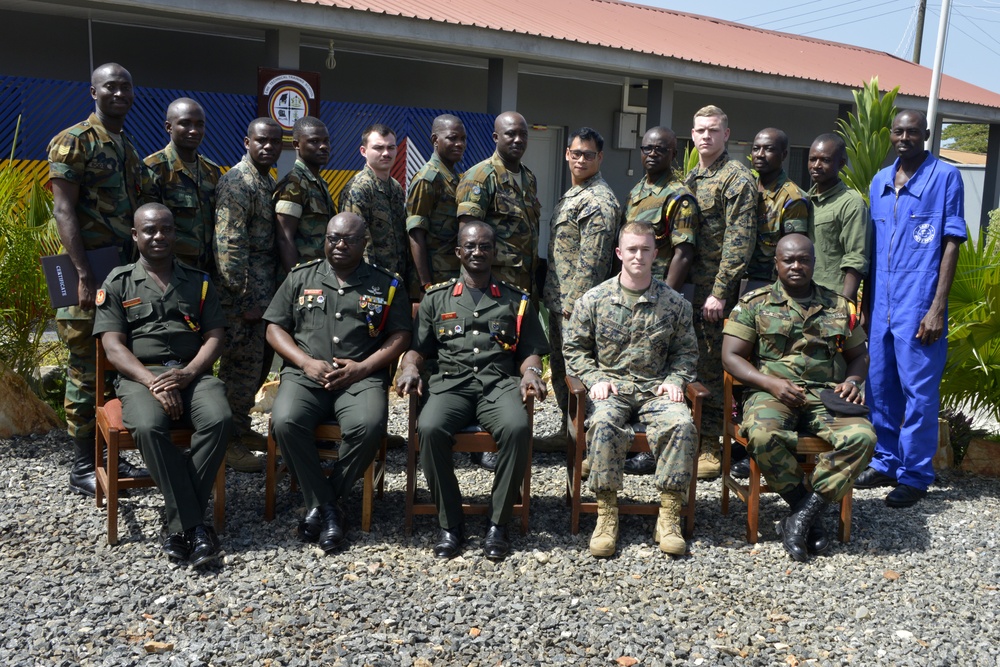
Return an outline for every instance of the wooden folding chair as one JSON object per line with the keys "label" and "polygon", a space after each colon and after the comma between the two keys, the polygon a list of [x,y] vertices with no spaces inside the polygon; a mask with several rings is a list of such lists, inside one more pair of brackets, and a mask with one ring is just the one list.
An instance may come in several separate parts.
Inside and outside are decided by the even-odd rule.
{"label": "wooden folding chair", "polygon": [[[437,514],[437,506],[432,502],[416,503],[417,466],[419,458],[419,440],[417,432],[417,422],[420,408],[418,397],[414,392],[410,397],[408,431],[408,443],[406,477],[404,533],[408,536],[412,533],[413,518],[415,514]],[[497,446],[490,433],[478,424],[471,424],[454,435],[455,444],[452,450],[458,452],[497,452]],[[513,506],[513,516],[520,517],[521,531],[522,535],[527,533],[529,521],[531,466],[532,448],[529,440],[529,450],[520,492],[521,500]],[[483,515],[489,512],[489,503],[466,503],[462,507],[464,515]],[[533,392],[528,392],[525,407],[528,417],[528,428],[530,433],[533,426],[534,398]]]}
{"label": "wooden folding chair", "polygon": [[[153,487],[156,483],[150,478],[118,478],[118,465],[119,455],[122,450],[137,448],[132,436],[123,425],[121,400],[106,400],[106,373],[115,370],[107,359],[100,337],[96,342],[96,378],[95,499],[97,507],[102,507],[107,497],[107,534],[108,544],[118,544],[118,502],[121,489]],[[223,533],[225,526],[225,466],[224,461],[218,471],[214,487],[214,527],[218,533]],[[189,447],[194,430],[177,428],[170,431],[172,443],[180,447]]]}
{"label": "wooden folding chair", "polygon": [[[760,494],[772,491],[762,480],[760,470],[754,458],[750,456],[750,477],[744,484],[731,476],[732,443],[737,442],[746,447],[747,440],[739,435],[739,424],[733,420],[734,387],[741,386],[728,372],[724,372],[724,425],[722,459],[722,473],[723,485],[721,507],[722,514],[728,514],[730,491],[747,504],[747,517],[746,536],[748,543],[755,544],[758,540],[759,510]],[[823,439],[807,434],[799,434],[796,449],[802,470],[807,474],[814,470],[818,456],[834,449]],[[842,543],[850,542],[853,488],[840,501],[838,536]]]}
{"label": "wooden folding chair", "polygon": [[[568,375],[565,380],[569,390],[567,411],[571,437],[567,445],[567,502],[571,508],[571,534],[578,534],[581,513],[597,513],[597,501],[587,502],[582,501],[582,461],[587,456],[585,419],[588,390],[578,378]],[[684,535],[689,539],[693,536],[697,481],[697,455],[694,455],[687,502],[681,513],[685,520]],[[685,394],[691,409],[696,431],[700,436],[702,402],[711,394],[699,381],[688,384]],[[624,502],[619,495],[618,508],[619,514],[658,515],[660,503]],[[650,452],[644,424],[637,421],[631,425],[635,434],[629,452]]]}

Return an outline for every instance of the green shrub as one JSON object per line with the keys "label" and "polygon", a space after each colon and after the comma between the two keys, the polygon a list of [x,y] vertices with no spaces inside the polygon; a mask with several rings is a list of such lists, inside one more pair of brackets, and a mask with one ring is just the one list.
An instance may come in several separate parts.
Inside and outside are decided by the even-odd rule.
{"label": "green shrub", "polygon": [[891,147],[890,136],[891,123],[897,111],[894,102],[899,89],[898,85],[880,98],[878,83],[878,77],[873,77],[869,83],[853,93],[857,113],[850,113],[847,120],[837,119],[838,132],[844,139],[847,147],[848,163],[841,172],[842,181],[855,190],[869,203],[869,188],[874,177],[881,168]]}

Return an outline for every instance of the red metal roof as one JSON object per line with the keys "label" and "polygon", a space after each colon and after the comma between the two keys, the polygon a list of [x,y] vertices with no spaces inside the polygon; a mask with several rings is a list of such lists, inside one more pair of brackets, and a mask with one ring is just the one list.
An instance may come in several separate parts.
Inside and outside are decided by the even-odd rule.
{"label": "red metal roof", "polygon": [[[927,98],[930,91],[931,70],[886,53],[807,37],[765,30],[702,16],[612,0],[537,0],[530,2],[483,0],[290,0],[298,2],[509,32],[633,51],[743,71],[843,85],[855,88],[877,75],[884,90],[899,85],[901,94]],[[943,76],[940,97],[945,100],[1000,108],[1000,95],[950,76]]]}

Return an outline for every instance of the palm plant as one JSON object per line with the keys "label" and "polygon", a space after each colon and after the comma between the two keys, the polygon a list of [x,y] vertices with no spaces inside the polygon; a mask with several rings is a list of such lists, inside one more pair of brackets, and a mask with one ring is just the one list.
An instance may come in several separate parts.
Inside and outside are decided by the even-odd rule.
{"label": "palm plant", "polygon": [[14,154],[20,123],[19,118],[9,159],[0,168],[0,364],[26,379],[32,374],[49,349],[43,343],[43,331],[54,314],[49,302],[46,285],[39,260],[40,255],[57,253],[60,245],[54,223],[50,222],[52,205],[51,195],[35,180],[22,173],[14,163]]}
{"label": "palm plant", "polygon": [[898,85],[880,98],[877,76],[860,89],[853,92],[857,114],[849,113],[847,120],[837,119],[838,132],[844,139],[847,147],[848,163],[841,172],[842,180],[864,198],[869,205],[869,188],[874,177],[881,167],[891,147],[890,136],[891,123],[897,111],[894,102],[899,89]]}
{"label": "palm plant", "polygon": [[972,238],[961,247],[952,288],[949,297],[948,359],[941,386],[942,401],[946,406],[970,411],[1000,422],[1000,229],[1000,209],[990,214],[992,224],[978,244]]}

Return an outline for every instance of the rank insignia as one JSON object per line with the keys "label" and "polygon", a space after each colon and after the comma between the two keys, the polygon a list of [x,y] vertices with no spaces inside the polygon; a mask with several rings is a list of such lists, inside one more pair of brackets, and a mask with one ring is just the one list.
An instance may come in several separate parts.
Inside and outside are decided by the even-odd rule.
{"label": "rank insignia", "polygon": [[123,308],[129,308],[141,304],[141,298],[135,296],[135,298],[127,300],[122,303]]}

